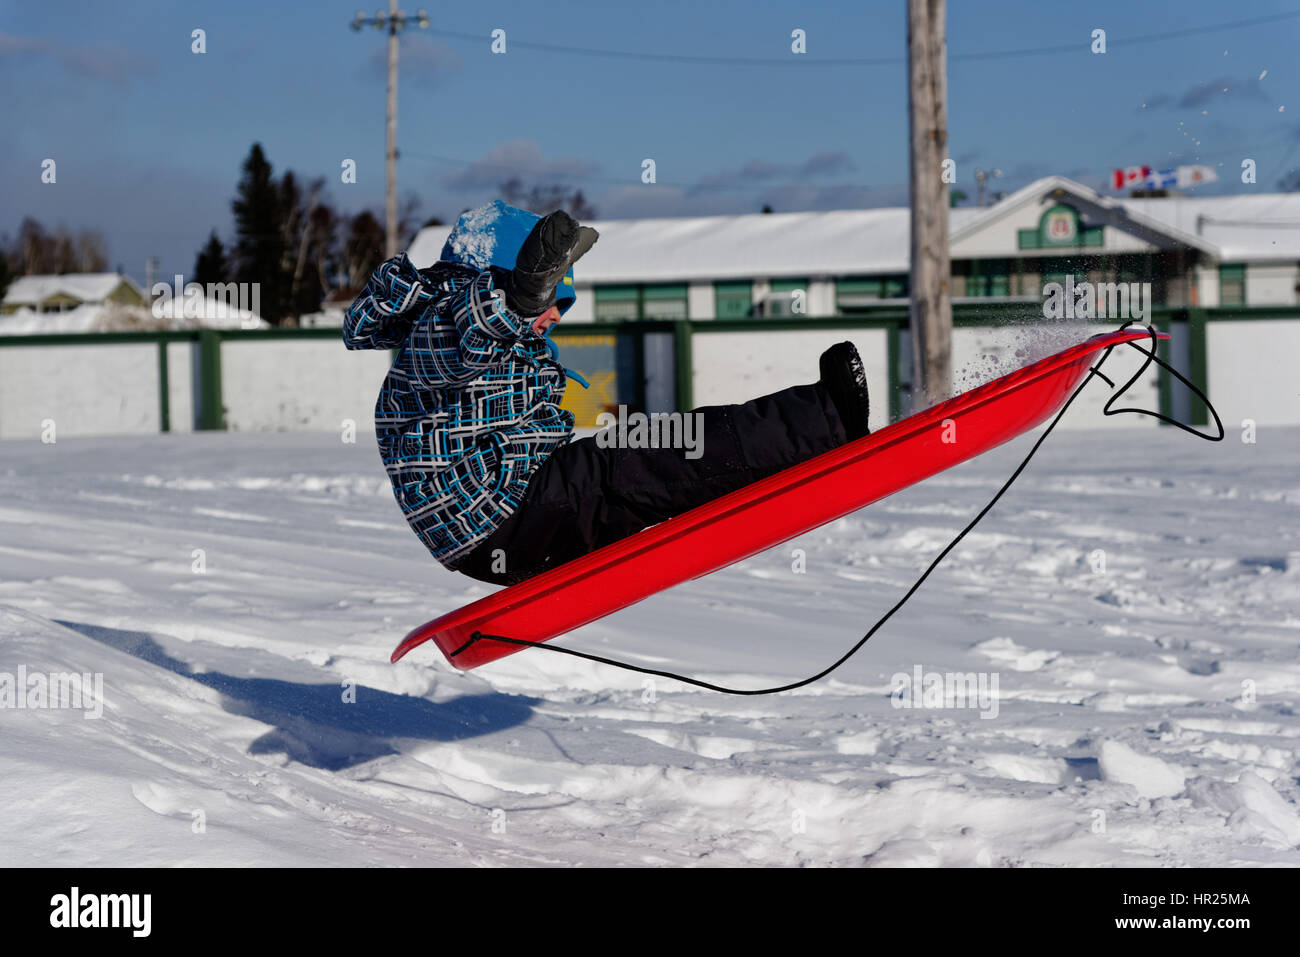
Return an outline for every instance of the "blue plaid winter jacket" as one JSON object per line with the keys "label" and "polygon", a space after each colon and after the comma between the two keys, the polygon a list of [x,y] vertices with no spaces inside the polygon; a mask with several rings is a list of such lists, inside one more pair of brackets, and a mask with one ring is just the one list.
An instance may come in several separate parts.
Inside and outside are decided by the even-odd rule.
{"label": "blue plaid winter jacket", "polygon": [[530,320],[507,309],[501,287],[509,273],[495,265],[481,272],[472,267],[443,261],[419,272],[404,253],[380,265],[346,313],[342,336],[348,349],[400,349],[382,385],[375,409],[376,432],[381,455],[399,505],[413,530],[438,561],[450,569],[518,508],[531,475],[553,451],[573,438],[574,415],[560,408],[566,382],[553,342],[530,331]]}

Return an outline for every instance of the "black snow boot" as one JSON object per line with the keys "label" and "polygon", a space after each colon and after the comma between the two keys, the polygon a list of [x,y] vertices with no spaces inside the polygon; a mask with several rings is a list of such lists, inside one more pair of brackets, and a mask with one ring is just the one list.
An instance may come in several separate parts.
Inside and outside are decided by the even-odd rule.
{"label": "black snow boot", "polygon": [[868,422],[869,404],[868,388],[863,365],[854,344],[846,341],[833,345],[820,356],[820,382],[830,395],[850,441],[869,434]]}

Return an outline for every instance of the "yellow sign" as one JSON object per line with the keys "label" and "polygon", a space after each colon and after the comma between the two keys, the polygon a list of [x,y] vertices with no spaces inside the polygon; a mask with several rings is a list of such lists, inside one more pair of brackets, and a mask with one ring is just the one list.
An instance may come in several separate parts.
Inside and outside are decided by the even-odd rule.
{"label": "yellow sign", "polygon": [[561,333],[557,331],[553,336],[561,351],[560,358],[561,363],[583,375],[590,385],[586,390],[577,381],[569,380],[561,407],[574,413],[576,426],[582,428],[596,427],[596,418],[601,412],[618,409],[618,385],[615,364],[617,336],[609,334],[579,334]]}

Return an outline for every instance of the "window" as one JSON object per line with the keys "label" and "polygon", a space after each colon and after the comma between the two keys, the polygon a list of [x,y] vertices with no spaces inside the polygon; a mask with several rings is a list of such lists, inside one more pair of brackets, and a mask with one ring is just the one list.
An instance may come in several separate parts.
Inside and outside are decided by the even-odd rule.
{"label": "window", "polygon": [[667,285],[639,285],[596,287],[594,291],[595,321],[619,321],[641,319],[687,319],[687,286],[683,284]]}
{"label": "window", "polygon": [[965,295],[969,297],[1006,297],[1010,295],[1010,261],[1003,259],[995,260],[970,260],[967,265],[968,269],[965,278]]}
{"label": "window", "polygon": [[1042,280],[1039,272],[1040,264],[1035,260],[1016,260],[1011,273],[1011,295],[1039,297],[1042,293]]}
{"label": "window", "polygon": [[842,314],[870,307],[885,299],[897,299],[906,298],[909,293],[909,277],[905,274],[893,274],[837,280],[836,285],[836,298],[837,310]]}
{"label": "window", "polygon": [[1245,286],[1245,264],[1219,265],[1219,301],[1221,306],[1246,305]]}
{"label": "window", "polygon": [[594,292],[594,315],[596,321],[615,321],[639,318],[639,291],[637,286],[620,286],[618,287],[595,287]]}
{"label": "window", "polygon": [[790,318],[807,314],[808,291],[809,282],[805,279],[781,279],[770,281],[770,292],[764,296],[756,312],[763,317],[772,318]]}
{"label": "window", "polygon": [[742,282],[719,282],[714,284],[715,300],[715,316],[719,319],[737,319],[749,317],[753,308],[752,281]]}
{"label": "window", "polygon": [[648,319],[669,320],[686,319],[688,315],[688,299],[687,286],[683,284],[652,286],[642,287],[642,305],[641,318]]}

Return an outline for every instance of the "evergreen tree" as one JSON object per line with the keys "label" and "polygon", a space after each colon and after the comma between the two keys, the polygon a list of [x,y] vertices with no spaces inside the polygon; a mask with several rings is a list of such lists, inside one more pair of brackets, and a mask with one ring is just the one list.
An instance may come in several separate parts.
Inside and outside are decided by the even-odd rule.
{"label": "evergreen tree", "polygon": [[284,220],[280,190],[272,177],[272,168],[259,143],[254,143],[242,167],[243,171],[232,206],[236,224],[236,240],[234,248],[235,274],[238,281],[259,284],[261,316],[273,325],[279,325],[285,317],[286,284],[282,264],[285,251]]}
{"label": "evergreen tree", "polygon": [[226,283],[231,281],[230,270],[225,248],[213,229],[207,242],[197,255],[191,281],[207,286],[210,283]]}
{"label": "evergreen tree", "polygon": [[0,300],[2,300],[12,277],[7,256],[3,251],[0,251]]}

